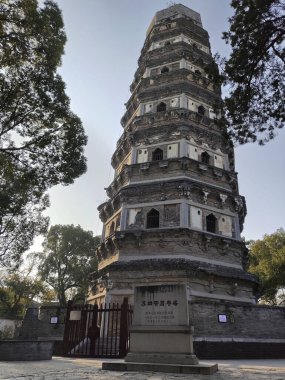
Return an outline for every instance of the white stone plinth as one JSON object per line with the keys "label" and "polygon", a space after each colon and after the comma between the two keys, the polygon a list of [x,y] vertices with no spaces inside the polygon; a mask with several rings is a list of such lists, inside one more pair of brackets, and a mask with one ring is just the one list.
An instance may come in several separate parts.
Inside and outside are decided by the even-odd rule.
{"label": "white stone plinth", "polygon": [[193,347],[192,330],[189,321],[188,304],[185,284],[172,284],[168,285],[142,286],[135,288],[134,319],[133,325],[130,330],[130,351],[125,360],[126,362],[149,363],[160,363],[173,364],[194,365],[199,363],[193,351]]}

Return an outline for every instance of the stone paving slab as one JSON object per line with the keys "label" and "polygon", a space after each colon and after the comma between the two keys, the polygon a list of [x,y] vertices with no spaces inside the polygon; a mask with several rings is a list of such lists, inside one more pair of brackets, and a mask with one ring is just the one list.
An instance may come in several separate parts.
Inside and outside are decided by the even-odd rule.
{"label": "stone paving slab", "polygon": [[127,372],[105,371],[101,370],[102,360],[90,359],[74,359],[55,357],[51,361],[11,362],[0,362],[0,380],[7,380],[84,380],[146,380],[242,380],[285,380],[285,360],[249,360],[215,361],[200,361],[204,363],[212,364],[217,362],[219,366],[219,370],[216,374],[210,375],[185,375],[171,374],[147,372],[143,373],[139,372]]}

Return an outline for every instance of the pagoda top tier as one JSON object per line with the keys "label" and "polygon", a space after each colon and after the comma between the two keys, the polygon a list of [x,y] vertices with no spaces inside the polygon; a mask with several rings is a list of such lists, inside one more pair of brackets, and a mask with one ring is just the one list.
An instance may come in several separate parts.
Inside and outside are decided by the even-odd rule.
{"label": "pagoda top tier", "polygon": [[169,7],[163,10],[157,12],[151,22],[146,34],[148,35],[154,25],[159,23],[166,19],[173,17],[177,18],[182,16],[186,16],[188,18],[192,19],[198,26],[202,27],[202,23],[200,14],[196,12],[182,4],[176,4],[174,5]]}

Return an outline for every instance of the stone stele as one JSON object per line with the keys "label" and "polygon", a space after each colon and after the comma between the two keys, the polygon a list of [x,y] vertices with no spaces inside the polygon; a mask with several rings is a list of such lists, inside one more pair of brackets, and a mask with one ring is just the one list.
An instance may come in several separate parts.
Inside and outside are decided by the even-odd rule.
{"label": "stone stele", "polygon": [[130,332],[130,351],[124,361],[129,362],[158,363],[194,365],[198,364],[198,360],[193,351],[192,329],[189,322],[189,317],[187,297],[187,290],[185,284],[172,284],[170,285],[161,285],[139,286],[135,288],[134,319]]}

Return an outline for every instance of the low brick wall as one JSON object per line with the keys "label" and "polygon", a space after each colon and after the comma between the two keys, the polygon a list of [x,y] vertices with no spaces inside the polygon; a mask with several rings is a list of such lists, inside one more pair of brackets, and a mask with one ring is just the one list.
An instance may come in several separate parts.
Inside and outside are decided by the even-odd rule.
{"label": "low brick wall", "polygon": [[49,360],[52,358],[53,344],[55,344],[51,341],[36,341],[26,340],[28,341],[20,340],[2,340],[0,343],[0,361],[18,361],[41,360]]}
{"label": "low brick wall", "polygon": [[[36,340],[40,337],[49,339],[53,337],[57,340],[63,337],[66,308],[61,307],[57,306],[43,306],[40,308],[28,308],[28,309],[24,318],[21,330],[20,331],[19,338],[24,339]],[[59,323],[53,324],[51,323],[51,318],[56,317]]]}
{"label": "low brick wall", "polygon": [[[262,305],[257,305],[226,301],[212,301],[196,300],[189,304],[191,319],[191,323],[194,327],[194,350],[199,359],[245,359],[285,358],[285,307],[274,307]],[[224,322],[219,321],[219,315],[224,316]]]}
{"label": "low brick wall", "polygon": [[277,343],[278,342],[262,341],[242,341],[231,341],[194,341],[194,351],[196,355],[199,359],[285,359],[285,341]]}
{"label": "low brick wall", "polygon": [[[191,317],[191,323],[194,327],[194,337],[209,338],[220,338],[219,340],[226,338],[249,338],[252,340],[285,339],[285,307],[274,307],[262,305],[257,305],[225,301],[202,301],[197,300],[189,305]],[[218,317],[220,315],[227,315],[226,323],[220,323]]]}

